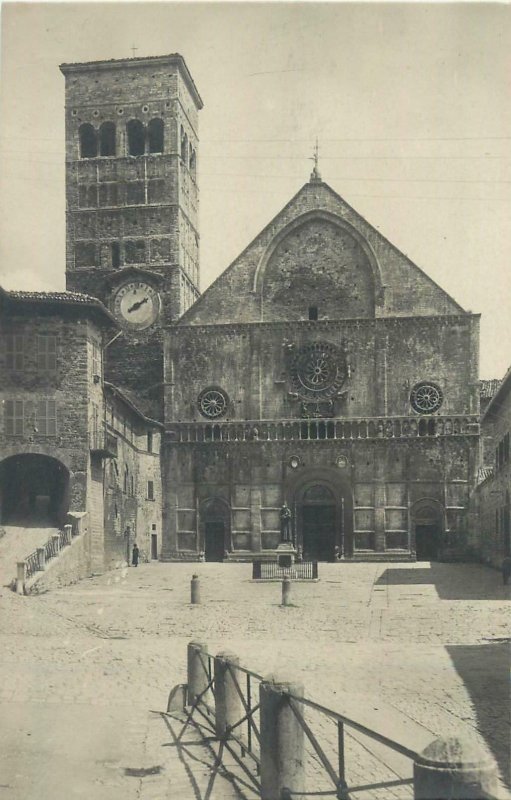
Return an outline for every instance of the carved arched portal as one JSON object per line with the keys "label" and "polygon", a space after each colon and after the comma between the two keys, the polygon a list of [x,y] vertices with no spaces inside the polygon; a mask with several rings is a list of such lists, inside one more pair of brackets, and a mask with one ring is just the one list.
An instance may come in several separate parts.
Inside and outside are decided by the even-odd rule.
{"label": "carved arched portal", "polygon": [[303,478],[292,490],[296,545],[303,549],[303,555],[306,560],[333,561],[339,556],[350,558],[353,554],[353,507],[351,486],[348,481],[341,481],[338,475],[330,476],[321,471],[316,474],[311,474]]}
{"label": "carved arched portal", "polygon": [[433,561],[438,559],[439,553],[442,546],[443,533],[444,529],[443,515],[443,508],[439,502],[429,498],[425,498],[416,502],[412,507],[412,532],[415,544],[416,558],[419,561]]}
{"label": "carved arched portal", "polygon": [[230,541],[231,537],[230,532],[230,509],[227,503],[223,500],[219,498],[211,498],[202,503],[200,509],[200,531],[201,547],[205,554],[205,561],[220,562],[224,560],[225,553],[231,549]]}

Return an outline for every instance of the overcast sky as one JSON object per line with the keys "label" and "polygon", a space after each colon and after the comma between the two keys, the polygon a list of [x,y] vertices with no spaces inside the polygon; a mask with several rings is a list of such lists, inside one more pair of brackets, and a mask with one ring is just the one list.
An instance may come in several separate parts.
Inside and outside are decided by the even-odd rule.
{"label": "overcast sky", "polygon": [[202,290],[220,273],[308,179],[315,137],[320,140],[320,169],[324,180],[466,308],[481,313],[481,377],[502,377],[511,361],[510,303],[511,299],[511,104],[510,100],[511,6],[486,4],[455,5],[174,3],[116,3],[2,4],[0,139],[0,282],[7,288],[64,289],[65,211],[64,174],[64,79],[57,66],[61,63],[128,57],[154,55],[178,52],[184,56],[205,104],[200,117],[199,168]]}

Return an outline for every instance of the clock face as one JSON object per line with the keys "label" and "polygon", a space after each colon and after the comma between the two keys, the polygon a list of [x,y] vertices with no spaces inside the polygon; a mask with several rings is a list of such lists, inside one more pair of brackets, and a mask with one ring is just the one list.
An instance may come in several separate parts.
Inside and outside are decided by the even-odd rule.
{"label": "clock face", "polygon": [[141,281],[132,281],[119,288],[114,298],[114,313],[119,321],[136,329],[144,329],[155,323],[160,311],[160,298],[158,292],[150,285]]}

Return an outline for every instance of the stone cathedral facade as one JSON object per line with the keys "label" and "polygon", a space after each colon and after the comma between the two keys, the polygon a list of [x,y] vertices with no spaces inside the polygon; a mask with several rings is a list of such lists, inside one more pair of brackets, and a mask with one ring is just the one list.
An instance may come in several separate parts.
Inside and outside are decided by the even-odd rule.
{"label": "stone cathedral facade", "polygon": [[436,558],[465,546],[469,529],[469,494],[476,468],[478,433],[478,317],[463,309],[321,180],[315,169],[310,180],[203,295],[165,334],[165,362],[174,379],[166,388],[165,407],[166,442],[163,482],[164,512],[164,558],[189,558],[203,550],[207,558],[248,559],[274,552],[279,540],[279,509],[285,501],[292,510],[295,543],[309,559]]}
{"label": "stone cathedral facade", "polygon": [[[93,385],[95,431],[105,435],[79,457],[94,478],[94,514],[102,516],[110,554],[122,555],[126,546],[121,534],[127,522],[138,541],[151,537],[151,555],[166,560],[248,560],[273,557],[279,541],[279,511],[284,502],[291,508],[293,540],[307,558],[323,560],[443,558],[462,554],[471,537],[469,498],[477,467],[479,403],[478,384],[478,316],[466,311],[323,181],[316,165],[310,179],[202,296],[199,291],[198,119],[202,101],[182,56],[171,56],[61,65],[66,83],[66,292],[59,296],[60,303],[99,303],[106,317],[88,379]],[[4,423],[4,438],[17,431],[18,443],[9,452],[44,453],[59,461],[59,441],[46,437],[44,445],[24,440],[23,426]],[[86,511],[92,502],[85,478],[77,502]],[[56,408],[52,430],[56,437],[66,410]]]}

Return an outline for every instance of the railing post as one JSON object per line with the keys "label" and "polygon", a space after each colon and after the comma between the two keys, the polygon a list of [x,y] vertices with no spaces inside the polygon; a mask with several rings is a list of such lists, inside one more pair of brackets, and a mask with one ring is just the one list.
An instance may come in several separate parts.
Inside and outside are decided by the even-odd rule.
{"label": "railing post", "polygon": [[191,581],[191,604],[201,604],[200,589],[200,580],[198,574],[193,574]]}
{"label": "railing post", "polygon": [[262,800],[281,800],[289,792],[299,794],[305,792],[304,731],[289,704],[288,693],[303,698],[303,685],[291,683],[274,676],[270,676],[260,683],[260,752],[261,796]]}
{"label": "railing post", "polygon": [[71,544],[72,532],[72,527],[70,524],[66,524],[65,526],[64,524],[64,532],[65,536],[64,540],[66,545],[70,545]]}
{"label": "railing post", "polygon": [[16,593],[20,595],[25,595],[26,566],[26,561],[21,561],[17,563]]}
{"label": "railing post", "polygon": [[239,659],[235,654],[228,652],[221,652],[214,658],[215,702],[215,728],[217,737],[221,740],[229,739],[230,727],[234,725],[242,718],[243,714],[240,696],[237,689],[233,673],[239,664]]}
{"label": "railing post", "polygon": [[57,532],[57,534],[52,534],[51,538],[52,540],[52,547],[54,556],[58,556],[60,549],[60,536]]}
{"label": "railing post", "polygon": [[45,547],[38,547],[37,550],[38,566],[38,570],[44,571],[46,566]]}
{"label": "railing post", "polygon": [[261,562],[259,561],[253,561],[252,566],[252,579],[260,579],[261,577]]}
{"label": "railing post", "polygon": [[188,704],[192,706],[197,697],[205,691],[209,681],[208,677],[206,659],[206,653],[207,649],[205,644],[198,642],[191,642],[188,644],[187,657],[187,666]]}
{"label": "railing post", "polygon": [[291,605],[291,580],[289,576],[285,576],[282,581],[282,605],[287,606]]}
{"label": "railing post", "polygon": [[498,797],[498,771],[496,763],[492,756],[485,751],[478,742],[470,738],[448,737],[434,740],[414,761],[414,800],[478,800],[483,797]]}

